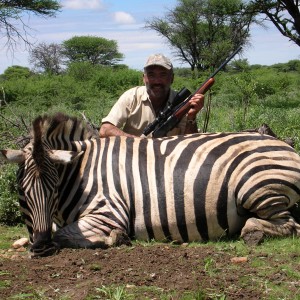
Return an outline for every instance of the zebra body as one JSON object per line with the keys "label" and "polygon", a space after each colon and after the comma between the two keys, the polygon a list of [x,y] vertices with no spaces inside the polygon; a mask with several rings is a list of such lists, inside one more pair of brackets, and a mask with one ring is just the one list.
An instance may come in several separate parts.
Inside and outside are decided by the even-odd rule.
{"label": "zebra body", "polygon": [[[300,235],[300,227],[290,214],[289,209],[300,201],[300,159],[297,153],[288,145],[270,136],[253,133],[219,133],[197,134],[156,139],[114,137],[101,139],[93,136],[87,128],[78,120],[59,115],[53,118],[49,117],[37,118],[33,124],[33,141],[22,150],[1,150],[2,157],[20,164],[18,179],[19,185],[20,203],[31,238],[33,255],[46,255],[59,247],[104,247],[128,241],[126,235],[141,240],[151,240],[187,242],[214,240],[224,236],[231,236],[241,232],[242,236],[247,238],[257,232],[263,235],[277,236]],[[52,221],[58,225],[58,231],[51,235]]]}

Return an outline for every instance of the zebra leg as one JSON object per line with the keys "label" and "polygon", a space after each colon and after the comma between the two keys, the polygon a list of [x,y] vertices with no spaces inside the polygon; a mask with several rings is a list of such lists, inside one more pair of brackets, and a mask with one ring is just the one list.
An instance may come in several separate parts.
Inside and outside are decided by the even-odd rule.
{"label": "zebra leg", "polygon": [[108,246],[117,246],[126,245],[130,246],[131,245],[131,241],[126,232],[122,231],[119,229],[113,229],[110,234],[106,241]]}
{"label": "zebra leg", "polygon": [[82,220],[76,222],[66,226],[60,229],[54,233],[53,241],[58,244],[59,244],[60,248],[93,248],[91,249],[99,248],[103,248],[103,249],[114,246],[119,246],[123,244],[127,245],[131,245],[130,239],[125,231],[117,228],[110,230],[109,234],[105,234],[103,231],[98,228],[90,228],[87,230],[86,224],[82,224]]}
{"label": "zebra leg", "polygon": [[246,244],[251,245],[257,245],[263,240],[265,236],[290,236],[296,233],[296,236],[300,236],[300,226],[291,215],[291,213],[287,210],[289,202],[287,197],[281,196],[272,196],[262,202],[258,203],[250,209],[251,212],[256,214],[258,218],[253,217],[248,219],[246,223],[241,232],[241,236],[244,240]]}
{"label": "zebra leg", "polygon": [[297,236],[300,236],[300,224],[296,223],[293,217],[288,218],[271,220],[265,220],[256,218],[252,218],[248,219],[246,223],[241,232],[241,236],[247,245],[256,245],[262,242],[265,236],[290,236],[294,234]]}

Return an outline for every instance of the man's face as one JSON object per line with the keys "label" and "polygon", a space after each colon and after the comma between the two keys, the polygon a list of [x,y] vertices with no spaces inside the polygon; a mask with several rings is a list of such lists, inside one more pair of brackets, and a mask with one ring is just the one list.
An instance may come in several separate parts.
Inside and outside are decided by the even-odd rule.
{"label": "man's face", "polygon": [[149,66],[149,68],[148,66],[144,72],[143,79],[143,80],[146,86],[148,94],[149,94],[150,98],[164,98],[164,99],[168,96],[171,84],[173,83],[173,77],[174,79],[173,71],[167,69],[160,66]]}

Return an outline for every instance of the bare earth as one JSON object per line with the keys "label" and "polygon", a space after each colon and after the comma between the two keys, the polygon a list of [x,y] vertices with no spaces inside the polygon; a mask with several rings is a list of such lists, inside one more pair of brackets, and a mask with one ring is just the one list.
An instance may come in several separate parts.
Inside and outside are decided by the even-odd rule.
{"label": "bare earth", "polygon": [[[143,245],[137,244],[133,246],[125,246],[103,250],[71,249],[64,249],[57,255],[49,257],[34,259],[29,259],[26,252],[22,254],[12,253],[8,256],[1,253],[0,260],[0,300],[15,296],[13,299],[71,299],[75,300],[88,299],[118,299],[109,297],[99,289],[113,286],[118,287],[123,286],[127,296],[134,292],[134,298],[125,299],[183,299],[187,291],[195,293],[201,291],[205,295],[198,299],[225,299],[268,299],[268,292],[265,285],[266,282],[277,285],[288,284],[290,289],[295,292],[299,291],[299,286],[291,284],[285,273],[277,273],[260,278],[255,267],[251,263],[254,259],[261,258],[270,267],[276,267],[280,262],[262,254],[250,254],[246,257],[232,256],[232,252],[225,249],[217,250],[215,246],[209,245],[204,245],[192,247],[186,245],[176,246],[168,244]],[[296,265],[294,272],[300,272],[300,266]],[[32,296],[42,294],[44,298],[35,298]],[[160,298],[161,294],[168,295],[168,298]],[[26,294],[31,296],[25,298]]]}

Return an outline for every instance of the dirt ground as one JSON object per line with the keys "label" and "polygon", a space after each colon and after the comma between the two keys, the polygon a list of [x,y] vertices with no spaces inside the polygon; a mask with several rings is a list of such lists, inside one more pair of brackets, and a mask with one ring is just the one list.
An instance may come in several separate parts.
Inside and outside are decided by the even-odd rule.
{"label": "dirt ground", "polygon": [[[219,251],[212,245],[202,245],[198,247],[190,247],[186,245],[175,246],[168,244],[158,244],[147,246],[138,244],[133,246],[125,246],[103,250],[73,249],[64,249],[57,255],[49,257],[34,259],[29,259],[27,254],[10,253],[9,258],[4,255],[0,256],[0,299],[34,299],[71,299],[75,300],[92,299],[119,299],[117,298],[108,298],[107,294],[100,293],[99,289],[110,286],[124,286],[128,295],[135,290],[140,289],[134,298],[124,298],[128,299],[182,299],[187,291],[192,292],[202,291],[202,299],[240,299],[269,299],[266,295],[265,281],[280,285],[289,280],[284,273],[279,273],[259,279],[254,279],[258,276],[256,268],[251,263],[259,254],[251,254],[246,257],[235,257],[224,249]],[[267,256],[262,259],[271,261],[266,263],[271,266],[275,263],[273,259]],[[42,293],[44,298],[34,298],[38,293]],[[299,291],[299,287],[291,285],[290,288]],[[160,298],[160,295],[168,295],[168,297]],[[296,269],[300,273],[300,265]],[[27,298],[23,295],[30,295]]]}

